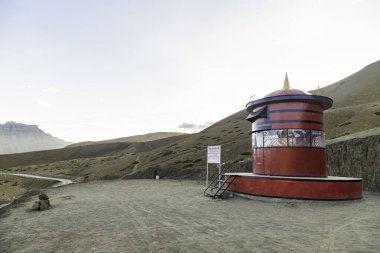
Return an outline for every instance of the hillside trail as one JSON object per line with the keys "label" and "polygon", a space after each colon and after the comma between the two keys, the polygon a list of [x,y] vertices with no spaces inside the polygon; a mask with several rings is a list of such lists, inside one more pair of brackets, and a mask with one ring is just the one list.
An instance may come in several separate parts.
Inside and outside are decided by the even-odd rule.
{"label": "hillside trail", "polygon": [[57,187],[65,185],[69,185],[69,184],[73,183],[73,180],[60,178],[53,177],[49,177],[37,175],[25,173],[14,173],[4,172],[0,172],[0,175],[18,176],[20,177],[31,178],[47,180],[60,181],[56,184],[52,185],[52,187]]}
{"label": "hillside trail", "polygon": [[132,173],[129,174],[133,174],[137,172],[138,167],[140,163],[140,155],[138,155],[135,161],[136,163],[133,168],[133,169]]}

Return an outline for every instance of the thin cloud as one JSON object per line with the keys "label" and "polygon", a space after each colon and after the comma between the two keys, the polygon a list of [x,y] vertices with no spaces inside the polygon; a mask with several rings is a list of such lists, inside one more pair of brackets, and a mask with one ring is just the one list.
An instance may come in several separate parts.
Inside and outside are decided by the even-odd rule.
{"label": "thin cloud", "polygon": [[197,125],[192,123],[183,123],[179,125],[178,128],[190,129],[194,129],[197,128]]}
{"label": "thin cloud", "polygon": [[47,108],[51,106],[49,102],[46,100],[39,100],[38,103],[39,106],[43,108]]}
{"label": "thin cloud", "polygon": [[30,90],[34,88],[34,86],[30,84],[26,85],[19,85],[18,88],[21,89],[26,90]]}
{"label": "thin cloud", "polygon": [[57,92],[58,91],[55,87],[51,86],[45,89],[43,89],[43,92]]}
{"label": "thin cloud", "polygon": [[191,130],[195,131],[200,130],[202,130],[208,127],[214,123],[212,122],[207,122],[204,124],[187,123],[181,123],[178,127],[178,128]]}

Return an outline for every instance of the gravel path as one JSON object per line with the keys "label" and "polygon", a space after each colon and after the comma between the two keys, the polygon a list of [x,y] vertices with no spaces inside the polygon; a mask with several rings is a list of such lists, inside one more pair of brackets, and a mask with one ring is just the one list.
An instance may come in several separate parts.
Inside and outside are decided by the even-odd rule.
{"label": "gravel path", "polygon": [[102,181],[78,184],[46,190],[51,199],[53,209],[41,212],[29,211],[32,199],[13,208],[7,208],[9,213],[3,213],[0,217],[0,252],[337,252],[380,252],[380,195],[366,194],[364,200],[348,202],[266,202],[254,200],[248,200],[236,197],[228,200],[212,200],[202,196],[204,187],[200,183],[192,181],[146,180],[122,180],[120,181]]}
{"label": "gravel path", "polygon": [[51,186],[53,187],[57,187],[67,185],[73,183],[73,180],[67,179],[58,178],[54,177],[49,177],[36,175],[24,173],[14,173],[4,172],[0,172],[0,175],[16,176],[28,178],[33,178],[38,179],[49,180],[58,181],[58,183]]}

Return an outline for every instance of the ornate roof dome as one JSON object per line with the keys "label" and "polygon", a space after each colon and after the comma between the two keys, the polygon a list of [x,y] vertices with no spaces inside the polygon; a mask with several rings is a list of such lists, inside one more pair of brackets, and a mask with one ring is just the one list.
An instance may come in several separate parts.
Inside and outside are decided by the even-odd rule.
{"label": "ornate roof dome", "polygon": [[279,90],[274,91],[265,96],[265,98],[270,97],[278,96],[295,95],[312,95],[309,93],[301,90],[295,89],[290,89],[288,78],[287,74],[286,73],[284,84],[284,88]]}
{"label": "ornate roof dome", "polygon": [[252,111],[262,106],[272,103],[296,101],[301,102],[320,104],[324,111],[332,106],[333,100],[330,98],[324,96],[314,95],[304,91],[296,89],[290,89],[287,74],[285,77],[284,88],[270,93],[263,98],[249,102],[246,106],[248,112],[252,113]]}
{"label": "ornate roof dome", "polygon": [[272,92],[265,96],[265,98],[270,97],[277,96],[294,95],[312,95],[308,92],[302,91],[303,90],[293,89],[282,89]]}

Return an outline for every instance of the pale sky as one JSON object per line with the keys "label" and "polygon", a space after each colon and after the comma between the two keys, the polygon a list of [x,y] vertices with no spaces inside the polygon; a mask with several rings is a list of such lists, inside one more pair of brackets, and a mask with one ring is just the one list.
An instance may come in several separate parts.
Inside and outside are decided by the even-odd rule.
{"label": "pale sky", "polygon": [[178,126],[203,126],[222,119],[244,108],[251,95],[259,98],[272,91],[282,88],[285,72],[289,75],[290,87],[309,90],[328,85],[346,77],[380,58],[380,1],[350,0],[339,1],[327,0],[309,1],[261,0],[175,0],[169,1],[85,0],[0,0],[0,123],[12,121],[28,124],[36,124],[46,132],[68,141],[101,140],[159,131],[194,132],[200,129],[185,129]]}

